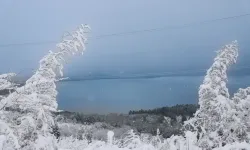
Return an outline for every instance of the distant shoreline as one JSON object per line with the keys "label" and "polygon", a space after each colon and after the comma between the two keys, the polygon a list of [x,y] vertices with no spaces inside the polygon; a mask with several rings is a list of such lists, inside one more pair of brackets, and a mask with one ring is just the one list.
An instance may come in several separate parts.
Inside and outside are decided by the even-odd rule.
{"label": "distant shoreline", "polygon": [[[97,80],[118,80],[135,79],[152,79],[156,78],[171,77],[203,77],[205,76],[205,72],[198,74],[191,74],[193,73],[187,74],[168,74],[150,75],[130,75],[125,76],[113,75],[93,75],[78,77],[69,77],[69,79],[66,79],[58,81],[59,82],[79,81]],[[235,76],[239,77],[243,77],[250,76],[250,74],[238,74],[232,73],[227,76],[229,77],[235,77]],[[14,77],[14,82],[21,84],[25,84],[27,77],[25,79],[21,79],[21,80],[16,77],[15,79]]]}
{"label": "distant shoreline", "polygon": [[[170,77],[204,77],[204,75],[170,75],[172,76],[167,75],[164,75],[160,76],[146,76],[130,77],[97,77],[99,78],[95,77],[83,78],[78,79],[76,78],[72,78],[64,80],[58,81],[61,82],[77,81],[82,81],[97,80],[119,80],[134,79],[153,79],[157,78]],[[227,77],[236,77],[234,76],[241,77],[245,77],[250,75],[231,75]]]}
{"label": "distant shoreline", "polygon": [[76,81],[80,81],[95,80],[114,80],[125,79],[123,80],[130,79],[152,79],[156,78],[169,77],[202,77],[202,75],[175,75],[171,76],[167,75],[163,75],[159,76],[146,76],[130,77],[99,77],[97,78],[95,77],[76,79],[73,78],[73,79],[62,80],[58,82]]}

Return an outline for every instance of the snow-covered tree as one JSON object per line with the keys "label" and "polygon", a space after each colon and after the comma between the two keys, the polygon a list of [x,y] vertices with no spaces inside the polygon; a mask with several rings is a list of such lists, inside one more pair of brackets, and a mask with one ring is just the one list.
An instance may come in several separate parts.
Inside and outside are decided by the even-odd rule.
{"label": "snow-covered tree", "polygon": [[164,116],[164,121],[165,121],[167,125],[171,126],[171,118],[169,117]]}
{"label": "snow-covered tree", "polygon": [[182,116],[180,115],[178,116],[176,116],[176,122],[179,124],[183,123],[182,122]]}
{"label": "snow-covered tree", "polygon": [[40,60],[40,66],[32,77],[27,80],[25,85],[16,89],[15,91],[6,98],[2,100],[0,105],[0,109],[3,109],[2,114],[0,120],[3,120],[9,128],[8,129],[12,132],[2,133],[6,136],[11,135],[8,133],[14,133],[12,134],[15,138],[10,139],[14,144],[14,139],[18,139],[18,144],[21,149],[56,149],[55,136],[51,133],[53,133],[53,127],[56,125],[52,116],[51,112],[57,110],[57,103],[56,98],[57,94],[55,82],[56,82],[58,77],[63,76],[62,69],[63,71],[63,65],[66,58],[73,55],[77,53],[82,53],[85,49],[86,38],[86,34],[89,30],[89,27],[86,25],[82,25],[76,29],[78,30],[64,36],[62,42],[58,44],[55,52],[50,51],[49,53]]}
{"label": "snow-covered tree", "polygon": [[[11,77],[12,78],[17,75],[14,73],[9,73],[7,74],[1,74],[0,77],[0,91],[6,92],[9,93],[11,92],[11,90],[15,89],[17,85],[11,81]],[[1,100],[2,99],[7,95],[0,95],[0,102]],[[3,91],[4,90],[6,91]]]}
{"label": "snow-covered tree", "polygon": [[111,145],[113,144],[114,136],[114,132],[112,131],[108,131],[107,136],[107,142],[110,146]]}
{"label": "snow-covered tree", "polygon": [[238,46],[237,41],[233,41],[232,43],[225,46],[220,50],[218,51],[217,56],[214,60],[214,62],[208,70],[202,85],[200,86],[199,91],[199,103],[200,107],[195,114],[194,117],[186,122],[186,125],[192,125],[193,129],[199,132],[198,145],[203,148],[207,149],[211,149],[212,147],[216,147],[220,146],[223,142],[227,142],[230,138],[229,134],[231,125],[235,118],[234,119],[232,115],[234,110],[231,102],[229,98],[230,98],[228,90],[226,86],[227,80],[227,71],[230,65],[235,64],[238,54]]}
{"label": "snow-covered tree", "polygon": [[[0,135],[1,139],[0,142],[1,148],[9,149],[13,148],[16,149],[20,148],[17,137],[14,135],[13,131],[9,126],[3,119],[5,116],[4,112],[1,108],[0,111]],[[1,74],[0,77],[0,90],[9,90],[14,89],[16,88],[16,84],[15,84],[9,80],[17,74],[14,73],[10,73],[6,74]],[[0,104],[5,104],[1,100],[5,98],[5,96],[1,95],[0,94]]]}
{"label": "snow-covered tree", "polygon": [[151,140],[150,139],[150,144],[157,148],[161,148],[159,147],[161,146],[163,141],[162,142],[162,137],[160,135],[160,131],[157,127],[156,136],[153,136]]}
{"label": "snow-covered tree", "polygon": [[117,147],[125,148],[134,149],[140,146],[141,142],[140,137],[133,131],[135,130],[129,130],[124,136],[124,138],[120,139],[117,144],[119,146]]}
{"label": "snow-covered tree", "polygon": [[237,123],[235,120],[235,122],[232,126],[238,127],[233,130],[234,136],[234,138],[236,138],[238,142],[246,141],[249,142],[250,140],[250,101],[250,87],[248,87],[245,89],[240,88],[234,95],[232,99],[233,101],[235,112],[235,118],[237,119]]}
{"label": "snow-covered tree", "polygon": [[9,73],[7,74],[1,74],[0,77],[0,90],[8,89],[12,89],[17,85],[15,83],[11,82],[11,78],[17,75],[14,73]]}

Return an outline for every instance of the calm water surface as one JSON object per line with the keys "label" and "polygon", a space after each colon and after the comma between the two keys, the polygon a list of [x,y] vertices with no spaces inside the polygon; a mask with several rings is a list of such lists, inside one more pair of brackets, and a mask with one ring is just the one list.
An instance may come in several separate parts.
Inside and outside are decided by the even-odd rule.
{"label": "calm water surface", "polygon": [[[139,79],[108,79],[96,80],[74,81],[67,81],[58,83],[58,89],[59,93],[58,95],[59,109],[74,111],[78,111],[86,113],[102,113],[119,112],[126,113],[130,110],[147,109],[165,106],[169,106],[177,104],[183,104],[198,103],[198,86],[202,83],[203,77],[194,76],[192,77],[163,77],[159,78]],[[229,83],[228,85],[230,93],[234,92],[240,87],[244,88],[250,85],[250,76],[246,76],[242,77],[229,77]]]}

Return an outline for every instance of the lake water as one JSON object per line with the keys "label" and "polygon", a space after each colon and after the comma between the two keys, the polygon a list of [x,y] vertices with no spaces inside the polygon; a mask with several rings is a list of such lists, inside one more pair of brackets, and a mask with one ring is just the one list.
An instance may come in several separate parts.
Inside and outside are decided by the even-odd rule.
{"label": "lake water", "polygon": [[[202,83],[203,77],[195,76],[190,77],[163,77],[159,78],[137,79],[107,79],[95,80],[73,81],[69,81],[59,82],[57,86],[59,92],[58,97],[59,109],[67,110],[72,111],[78,111],[86,113],[106,113],[117,112],[126,113],[130,110],[148,109],[165,106],[169,106],[179,104],[193,104],[198,102],[198,86]],[[243,76],[239,77],[229,77],[229,83],[228,85],[230,93],[234,92],[240,87],[244,88],[250,85],[250,76]]]}

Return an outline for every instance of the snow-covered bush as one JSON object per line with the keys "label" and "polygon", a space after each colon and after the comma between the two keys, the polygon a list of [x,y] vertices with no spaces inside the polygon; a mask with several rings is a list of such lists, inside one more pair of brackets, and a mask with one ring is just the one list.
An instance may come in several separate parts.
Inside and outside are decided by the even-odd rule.
{"label": "snow-covered bush", "polygon": [[58,146],[59,150],[83,150],[88,147],[88,141],[85,139],[80,140],[75,138],[76,137],[69,136],[71,137],[61,137],[58,141]]}

